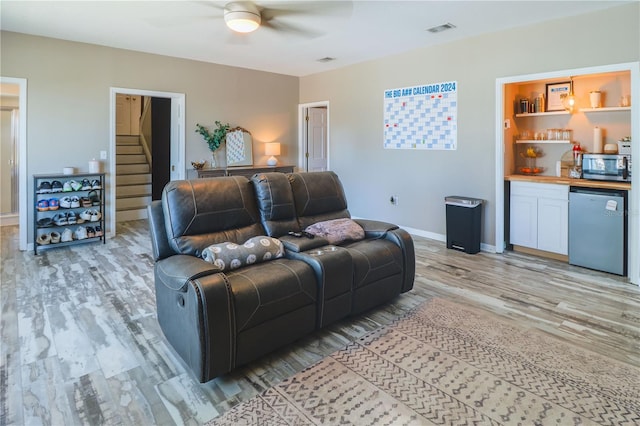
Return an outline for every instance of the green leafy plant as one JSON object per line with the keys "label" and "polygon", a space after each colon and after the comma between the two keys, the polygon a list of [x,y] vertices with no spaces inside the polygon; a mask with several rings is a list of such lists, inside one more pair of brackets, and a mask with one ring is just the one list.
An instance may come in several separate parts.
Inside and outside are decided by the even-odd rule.
{"label": "green leafy plant", "polygon": [[222,143],[225,139],[226,135],[230,128],[230,124],[228,123],[223,124],[219,121],[215,121],[216,128],[211,132],[205,127],[199,124],[196,124],[196,132],[202,135],[208,145],[209,149],[213,152],[219,148]]}

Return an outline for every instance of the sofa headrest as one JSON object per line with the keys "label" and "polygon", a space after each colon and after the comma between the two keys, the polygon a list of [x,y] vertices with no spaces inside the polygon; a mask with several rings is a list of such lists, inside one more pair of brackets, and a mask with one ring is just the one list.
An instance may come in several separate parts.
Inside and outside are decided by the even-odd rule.
{"label": "sofa headrest", "polygon": [[292,191],[287,175],[277,172],[257,173],[251,178],[263,226],[269,236],[279,237],[286,234],[290,231],[299,231]]}
{"label": "sofa headrest", "polygon": [[202,250],[212,244],[227,241],[242,243],[255,235],[264,235],[264,231],[260,223],[252,186],[247,178],[240,176],[176,181],[169,182],[165,187],[162,194],[162,205],[169,244],[177,253],[201,256]]}
{"label": "sofa headrest", "polygon": [[314,217],[320,220],[326,220],[346,217],[350,217],[347,207],[346,197],[341,183],[337,175],[331,171],[326,171],[322,172],[294,173],[289,175],[296,211],[301,223],[302,228],[309,222],[302,219],[305,217]]}

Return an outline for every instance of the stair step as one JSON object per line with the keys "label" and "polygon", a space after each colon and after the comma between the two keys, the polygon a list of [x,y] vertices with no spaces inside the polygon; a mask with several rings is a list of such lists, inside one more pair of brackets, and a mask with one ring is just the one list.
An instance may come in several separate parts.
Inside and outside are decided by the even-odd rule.
{"label": "stair step", "polygon": [[116,147],[116,153],[117,155],[124,154],[143,154],[143,151],[142,146],[138,145],[119,145],[117,146]]}
{"label": "stair step", "polygon": [[130,174],[120,175],[116,176],[116,186],[123,185],[149,184],[152,183],[152,175],[148,173],[143,174]]}
{"label": "stair step", "polygon": [[124,198],[116,199],[116,211],[119,211],[135,209],[146,209],[147,206],[151,204],[152,198],[149,194],[149,196],[138,197]]}
{"label": "stair step", "polygon": [[143,209],[136,209],[124,210],[116,212],[116,222],[135,220],[142,219],[147,219],[148,217],[147,208]]}
{"label": "stair step", "polygon": [[148,164],[126,164],[124,165],[116,165],[116,173],[117,175],[149,173],[150,169]]}
{"label": "stair step", "polygon": [[116,145],[139,145],[139,136],[137,135],[117,135],[116,138]]}
{"label": "stair step", "polygon": [[116,185],[116,198],[128,197],[135,196],[147,196],[151,194],[152,188],[151,184],[145,184],[141,185]]}
{"label": "stair step", "polygon": [[146,156],[143,154],[117,154],[116,157],[116,165],[129,164],[139,164],[146,163]]}

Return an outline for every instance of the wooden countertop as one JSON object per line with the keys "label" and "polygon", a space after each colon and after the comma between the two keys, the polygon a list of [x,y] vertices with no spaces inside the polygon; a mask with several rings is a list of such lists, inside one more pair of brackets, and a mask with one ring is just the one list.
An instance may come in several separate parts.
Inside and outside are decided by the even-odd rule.
{"label": "wooden countertop", "polygon": [[579,187],[602,188],[610,189],[627,190],[631,190],[631,184],[626,182],[604,181],[581,179],[576,179],[564,177],[531,175],[521,175],[515,174],[505,176],[505,181],[517,181],[543,183],[554,184],[560,184]]}

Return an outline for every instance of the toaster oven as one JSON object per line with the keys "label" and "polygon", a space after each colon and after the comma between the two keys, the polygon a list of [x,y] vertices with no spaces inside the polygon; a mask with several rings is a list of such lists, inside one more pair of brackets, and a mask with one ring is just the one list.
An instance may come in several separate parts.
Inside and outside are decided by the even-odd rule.
{"label": "toaster oven", "polygon": [[631,177],[632,166],[631,159],[631,155],[627,154],[585,154],[583,155],[582,168],[583,179],[631,182]]}

